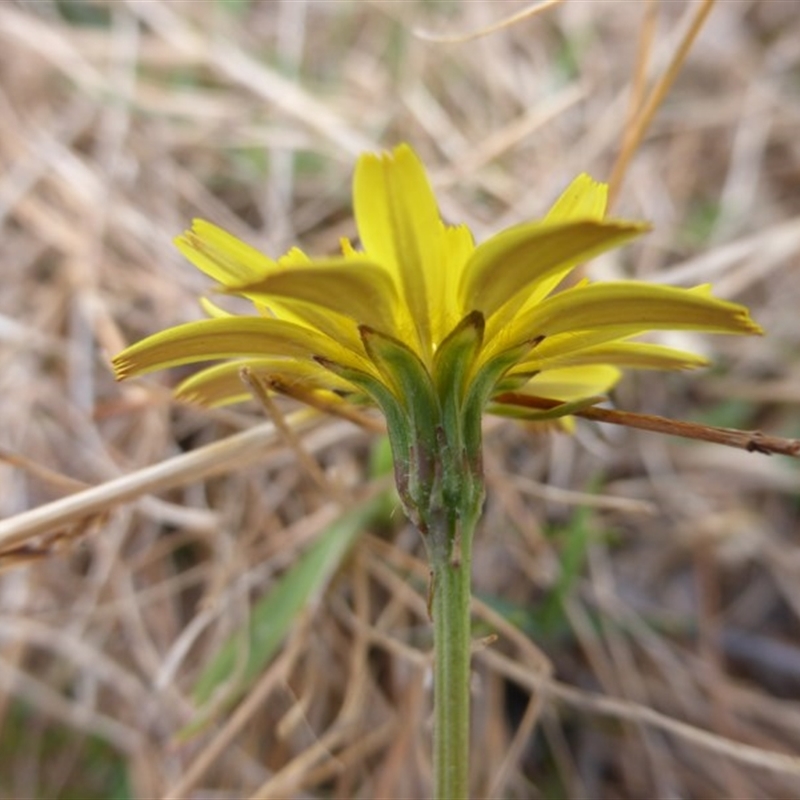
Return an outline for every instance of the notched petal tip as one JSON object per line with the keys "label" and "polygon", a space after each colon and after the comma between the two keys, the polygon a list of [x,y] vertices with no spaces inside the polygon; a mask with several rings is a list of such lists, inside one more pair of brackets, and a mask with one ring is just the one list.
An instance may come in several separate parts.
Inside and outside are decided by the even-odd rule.
{"label": "notched petal tip", "polygon": [[142,352],[141,341],[147,341],[150,337],[146,339],[128,346],[111,358],[111,365],[115,381],[119,382],[153,371],[153,367],[149,365],[146,358],[142,358]]}
{"label": "notched petal tip", "polygon": [[392,162],[399,163],[412,161],[424,169],[421,160],[412,147],[407,142],[402,142],[390,149],[385,149],[375,152],[365,152],[359,156],[358,163],[367,162]]}
{"label": "notched petal tip", "polygon": [[111,361],[112,368],[115,380],[119,382],[128,378],[131,374],[131,362],[125,357],[124,352],[113,357]]}
{"label": "notched petal tip", "polygon": [[748,309],[744,308],[742,317],[743,315],[742,323],[744,328],[743,332],[752,335],[758,335],[760,336],[765,334],[764,328],[754,320],[751,317]]}
{"label": "notched petal tip", "polygon": [[549,222],[554,222],[584,219],[593,220],[603,220],[607,207],[608,185],[594,179],[586,173],[582,173],[575,178],[553,205],[544,219]]}
{"label": "notched petal tip", "polygon": [[195,219],[192,223],[192,227],[173,240],[176,247],[185,257],[199,269],[225,286],[234,286],[241,283],[252,282],[263,277],[276,267],[275,262],[264,254],[218,226],[201,219]]}

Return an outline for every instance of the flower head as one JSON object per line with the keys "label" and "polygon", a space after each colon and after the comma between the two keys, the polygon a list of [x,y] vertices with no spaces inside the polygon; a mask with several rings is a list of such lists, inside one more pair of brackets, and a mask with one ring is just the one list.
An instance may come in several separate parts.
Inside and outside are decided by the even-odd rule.
{"label": "flower head", "polygon": [[480,473],[480,417],[484,411],[517,416],[521,411],[492,401],[511,389],[571,403],[609,390],[620,377],[620,368],[685,369],[704,365],[704,359],[689,353],[632,339],[654,329],[690,329],[713,333],[744,334],[761,332],[743,306],[714,298],[706,286],[688,290],[629,281],[594,283],[584,281],[560,291],[558,287],[573,268],[600,253],[623,244],[647,230],[643,223],[606,218],[606,187],[583,174],[571,184],[543,219],[514,226],[476,246],[467,226],[444,224],[421,162],[411,148],[403,144],[389,154],[361,156],[354,176],[354,209],[361,249],[344,240],[341,256],[311,258],[296,248],[275,261],[215,226],[199,220],[175,242],[189,260],[217,282],[219,291],[251,300],[253,316],[233,316],[205,300],[210,319],[176,326],[132,345],[113,359],[118,379],[185,363],[218,360],[224,363],[202,370],[178,386],[177,395],[213,406],[248,398],[238,375],[244,366],[271,385],[331,403],[377,404],[386,416],[407,511],[431,502],[431,493],[448,492],[448,478],[437,477],[443,451],[473,474]]}

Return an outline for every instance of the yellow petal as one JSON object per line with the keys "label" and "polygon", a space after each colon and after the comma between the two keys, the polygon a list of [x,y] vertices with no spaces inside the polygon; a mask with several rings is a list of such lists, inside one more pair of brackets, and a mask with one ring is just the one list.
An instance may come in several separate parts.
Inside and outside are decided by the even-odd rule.
{"label": "yellow petal", "polygon": [[210,360],[274,355],[309,359],[318,356],[366,371],[373,371],[369,361],[346,349],[337,342],[317,332],[293,323],[281,320],[247,317],[229,317],[189,323],[157,333],[127,348],[113,359],[115,374],[118,379],[172,366]]}
{"label": "yellow petal", "polygon": [[531,352],[537,358],[521,363],[511,371],[511,375],[519,373],[523,374],[560,367],[596,364],[607,364],[624,368],[673,370],[694,369],[708,365],[707,359],[692,353],[664,346],[638,342],[612,342],[605,344],[587,347],[570,353],[548,357],[546,349],[544,355],[537,349]]}
{"label": "yellow petal", "polygon": [[360,323],[382,328],[388,332],[395,331],[394,319],[398,303],[397,294],[390,275],[381,267],[363,260],[329,259],[314,259],[309,265],[272,273],[258,281],[230,288],[226,291],[269,305],[275,297],[286,298],[313,304],[349,317]]}
{"label": "yellow petal", "polygon": [[704,292],[633,282],[609,282],[588,285],[562,292],[545,300],[535,308],[518,316],[504,332],[493,340],[487,354],[515,346],[536,336],[553,336],[564,333],[567,348],[572,335],[582,332],[597,332],[592,344],[624,338],[655,329],[698,330],[710,333],[743,334],[761,333],[761,328],[750,318],[747,307],[711,297]]}
{"label": "yellow petal", "polygon": [[[262,316],[283,319],[314,329],[339,342],[354,352],[361,352],[361,341],[357,329],[357,323],[351,318],[305,301],[285,296],[280,297],[251,296],[251,301]],[[277,266],[270,274],[282,274],[312,265],[311,259],[299,248],[293,247],[278,259]],[[230,285],[231,292],[236,294],[241,285]],[[353,254],[357,258],[363,258],[363,254]]]}
{"label": "yellow petal", "polygon": [[438,347],[472,309],[463,309],[459,301],[458,289],[460,278],[475,248],[474,240],[470,229],[465,225],[445,226],[444,233],[444,258],[441,269],[435,272],[436,280],[431,282],[432,291],[431,300],[433,317],[432,322],[432,334],[434,345]]}
{"label": "yellow petal", "polygon": [[549,369],[537,375],[526,384],[521,392],[552,399],[570,401],[605,393],[618,382],[622,374],[620,370],[610,365],[590,365]]}
{"label": "yellow petal", "polygon": [[523,386],[519,393],[563,401],[566,407],[557,410],[540,412],[514,405],[491,403],[488,408],[489,413],[501,416],[527,420],[527,426],[534,431],[560,430],[571,433],[575,427],[574,417],[569,415],[599,402],[602,396],[612,389],[622,376],[622,372],[614,366],[602,364],[549,369],[534,377]]}
{"label": "yellow petal", "polygon": [[201,370],[179,384],[173,392],[177,399],[200,404],[209,407],[216,407],[234,403],[242,402],[252,399],[252,394],[240,378],[240,370],[245,366],[249,366],[250,360],[239,360],[234,362],[227,362],[207,368]]}
{"label": "yellow petal", "polygon": [[[595,181],[585,173],[578,176],[567,188],[554,204],[544,219],[546,223],[554,224],[584,220],[600,221],[604,217],[607,205],[608,185]],[[515,313],[519,310],[525,310],[539,303],[552,292],[572,269],[573,265],[569,264],[565,268],[556,271],[546,278],[537,282],[526,295],[524,299],[520,298],[516,304],[512,303],[510,307],[504,307],[498,323],[503,325],[504,320],[510,319],[509,313]]]}
{"label": "yellow petal", "polygon": [[276,262],[231,234],[212,224],[203,220],[195,219],[191,229],[175,239],[175,245],[187,259],[199,269],[225,286],[234,286],[259,280],[277,268]]}
{"label": "yellow petal", "polygon": [[352,392],[356,389],[343,379],[313,361],[309,362],[286,359],[274,358],[270,359],[244,359],[213,366],[202,370],[182,382],[175,390],[175,396],[180,399],[198,403],[210,407],[215,407],[248,400],[253,397],[240,377],[241,368],[246,367],[255,374],[277,377],[286,384],[298,384],[307,389],[335,390]]}
{"label": "yellow petal", "polygon": [[[464,307],[469,310],[480,309],[487,317],[523,291],[535,291],[537,284],[556,274],[562,276],[576,265],[636,237],[648,229],[646,225],[632,222],[583,220],[556,224],[542,222],[526,223],[503,231],[477,247],[466,267],[460,291]],[[503,319],[499,324],[504,324],[509,320]]]}
{"label": "yellow petal", "polygon": [[431,354],[431,302],[441,301],[429,288],[429,282],[434,286],[443,267],[443,227],[434,195],[428,182],[423,165],[410,147],[402,144],[390,154],[366,154],[358,160],[354,177],[354,212],[362,244],[368,257],[384,266],[392,275],[401,292],[406,324],[400,323],[400,328],[409,327],[415,332],[416,342],[408,342],[428,364]]}

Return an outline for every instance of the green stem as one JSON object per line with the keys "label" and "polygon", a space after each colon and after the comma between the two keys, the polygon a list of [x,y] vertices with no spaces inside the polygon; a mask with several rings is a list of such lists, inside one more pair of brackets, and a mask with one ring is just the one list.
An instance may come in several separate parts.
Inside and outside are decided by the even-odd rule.
{"label": "green stem", "polygon": [[469,688],[471,644],[470,621],[471,550],[475,519],[457,521],[454,516],[441,522],[443,530],[430,530],[432,578],[432,610],[434,629],[435,674],[434,681],[434,775],[436,800],[467,800],[469,788],[470,693]]}

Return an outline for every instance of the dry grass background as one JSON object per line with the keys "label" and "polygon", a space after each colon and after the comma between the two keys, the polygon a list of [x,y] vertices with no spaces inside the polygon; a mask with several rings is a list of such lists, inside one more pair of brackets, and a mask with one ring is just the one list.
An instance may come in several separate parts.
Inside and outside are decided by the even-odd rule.
{"label": "dry grass background", "polygon": [[[649,55],[648,86],[664,71],[699,2],[571,1],[486,36],[460,42],[430,41],[415,30],[458,36],[526,8],[517,2],[323,2],[22,0],[0,4],[0,447],[0,534],[5,550],[0,585],[0,795],[7,798],[425,797],[429,786],[430,646],[421,545],[400,514],[380,508],[336,574],[320,576],[301,612],[273,611],[289,633],[234,709],[223,704],[195,736],[178,736],[195,717],[194,684],[218,651],[336,522],[385,488],[378,435],[343,421],[288,418],[298,431],[292,444],[254,406],[211,412],[180,406],[169,397],[178,372],[115,386],[107,359],[127,342],[201,314],[195,301],[208,282],[176,254],[170,239],[201,215],[275,254],[295,243],[323,254],[353,232],[348,185],[356,154],[408,139],[429,164],[447,218],[470,222],[479,238],[507,224],[537,216],[578,171],[609,177],[625,135],[640,43]],[[488,502],[476,549],[476,633],[499,636],[475,656],[473,785],[476,798],[800,798],[800,565],[796,462],[581,423],[575,437],[541,436],[506,422],[487,429]],[[690,285],[713,280],[718,294],[748,303],[769,334],[751,341],[681,335],[678,343],[713,355],[716,366],[704,375],[628,375],[614,395],[619,407],[799,437],[800,365],[800,17],[795,0],[719,0],[619,188],[615,211],[655,224],[643,242],[593,263],[592,273]],[[231,692],[249,654],[246,637],[238,636],[234,666],[216,693]]]}

